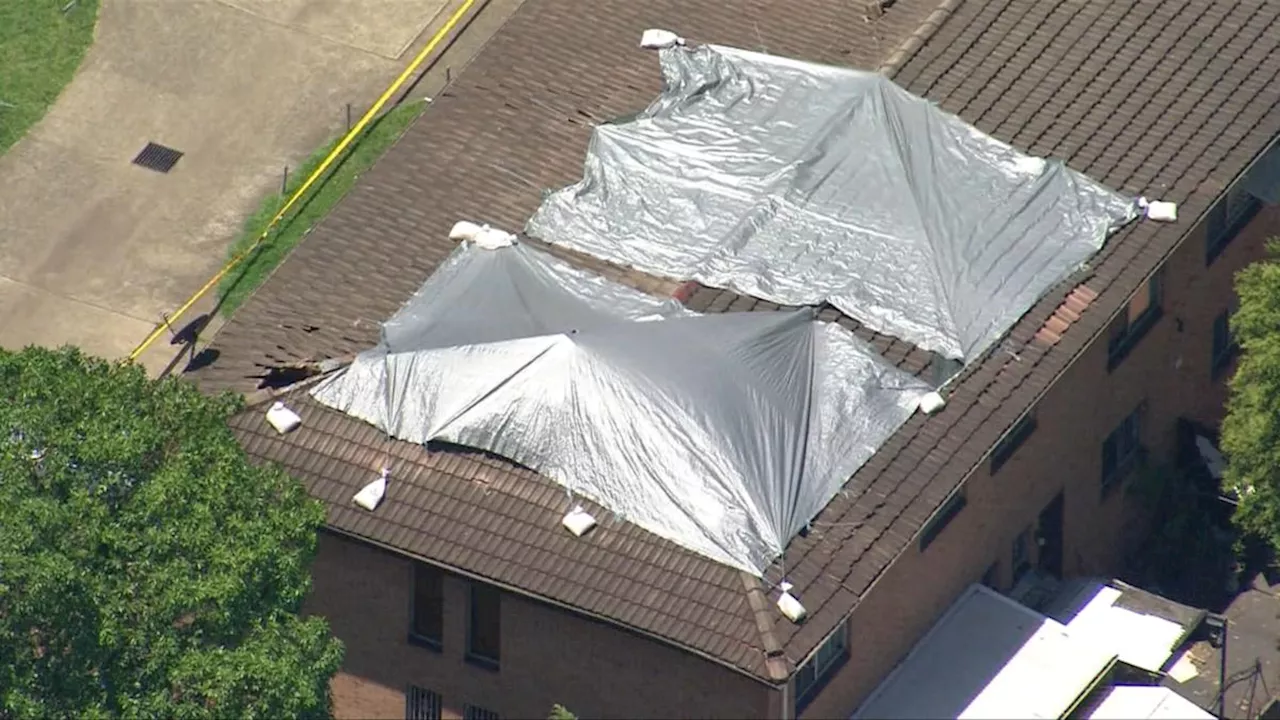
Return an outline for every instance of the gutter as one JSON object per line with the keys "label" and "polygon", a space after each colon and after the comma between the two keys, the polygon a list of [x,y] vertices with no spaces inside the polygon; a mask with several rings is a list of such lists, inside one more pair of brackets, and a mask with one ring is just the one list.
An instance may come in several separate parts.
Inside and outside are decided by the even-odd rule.
{"label": "gutter", "polygon": [[[744,596],[756,617],[757,627],[760,632],[765,656],[764,663],[768,676],[762,676],[675,640],[629,625],[615,619],[498,581],[461,568],[408,552],[390,545],[349,531],[326,522],[325,529],[333,533],[431,566],[443,568],[457,575],[498,587],[504,591],[602,622],[612,626],[679,649],[733,671],[773,690],[782,690],[785,699],[789,693],[791,670],[783,653],[782,647],[761,615],[771,605],[756,578],[743,573]],[[266,388],[243,394],[244,406],[240,413],[248,412],[276,399],[314,385],[350,365],[355,356],[350,355],[304,365],[315,369],[317,374],[282,388]]]}
{"label": "gutter", "polygon": [[483,576],[471,571],[408,552],[379,541],[368,538],[326,523],[325,529],[334,534],[387,551],[393,554],[446,570],[469,580],[481,582],[497,587],[505,592],[541,603],[550,605],[575,615],[586,617],[680,650],[731,670],[772,690],[781,690],[785,700],[789,683],[777,684],[738,666],[730,664],[703,651],[649,631],[625,624],[615,619],[544,596],[535,594],[521,588]]}
{"label": "gutter", "polygon": [[[1128,300],[1133,298],[1132,292],[1090,335],[1088,339],[1070,356],[1044,387],[1037,391],[1024,410],[1012,419],[1008,429],[984,452],[964,475],[956,487],[941,500],[940,506],[962,491],[971,477],[989,461],[995,449],[1033,410],[1075,364],[1104,334],[1117,317],[1128,308]],[[1163,254],[1153,270],[1144,276],[1143,283],[1148,282],[1154,274],[1164,267],[1174,253],[1181,249],[1194,230],[1201,225],[1215,204],[1247,174],[1267,153],[1280,146],[1280,133],[1276,133],[1253,158],[1217,196],[1214,201],[1192,222],[1168,251]],[[868,585],[863,595],[871,593],[885,575],[917,540],[926,526],[922,525],[903,549],[895,554],[893,559],[880,570]],[[846,620],[853,614],[852,610],[845,616]],[[1028,347],[1033,343],[1033,339],[1027,342]],[[1006,363],[997,373],[1003,372]],[[1021,362],[1015,357],[1011,362]],[[1078,284],[1087,284],[1086,280]]]}

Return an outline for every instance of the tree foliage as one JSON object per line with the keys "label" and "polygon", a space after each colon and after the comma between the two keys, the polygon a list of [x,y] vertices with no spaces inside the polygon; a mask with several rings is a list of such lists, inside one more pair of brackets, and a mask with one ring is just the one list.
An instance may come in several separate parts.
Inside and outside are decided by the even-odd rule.
{"label": "tree foliage", "polygon": [[330,714],[328,682],[341,663],[342,647],[321,619],[299,617],[323,509],[280,469],[251,466],[224,421],[237,404],[230,398],[208,398],[180,380],[151,381],[140,368],[87,358],[76,351],[28,349],[19,353],[0,352],[0,717],[316,717]]}
{"label": "tree foliage", "polygon": [[1269,246],[1270,259],[1239,272],[1236,281],[1240,307],[1231,320],[1231,331],[1241,350],[1238,366],[1230,385],[1231,390],[1227,414],[1222,427],[1222,447],[1229,460],[1224,484],[1241,498],[1235,520],[1241,529],[1267,541],[1272,547],[1280,548],[1280,248],[1274,240]]}
{"label": "tree foliage", "polygon": [[548,720],[578,720],[577,716],[568,710],[563,705],[556,703],[558,704],[554,704],[550,714]]}

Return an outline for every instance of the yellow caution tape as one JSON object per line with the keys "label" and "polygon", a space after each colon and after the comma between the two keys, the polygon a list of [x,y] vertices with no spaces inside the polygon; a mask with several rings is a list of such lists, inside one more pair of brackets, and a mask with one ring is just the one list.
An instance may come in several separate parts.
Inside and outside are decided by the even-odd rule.
{"label": "yellow caution tape", "polygon": [[422,50],[351,129],[347,133],[275,215],[254,242],[246,249],[233,257],[208,281],[150,333],[130,354],[128,360],[134,360],[159,338],[172,322],[182,316],[198,301],[266,240],[269,234],[306,192],[322,177],[325,172],[372,121],[388,101],[421,66],[444,39],[458,24],[477,0],[466,0],[450,16],[446,22],[431,38]]}

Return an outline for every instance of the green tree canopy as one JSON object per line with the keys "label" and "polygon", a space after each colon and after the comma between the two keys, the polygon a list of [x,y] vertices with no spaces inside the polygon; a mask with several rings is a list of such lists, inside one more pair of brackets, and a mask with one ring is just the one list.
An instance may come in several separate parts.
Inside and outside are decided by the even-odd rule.
{"label": "green tree canopy", "polygon": [[1224,485],[1238,494],[1241,502],[1235,517],[1240,528],[1267,541],[1275,548],[1280,548],[1280,260],[1280,247],[1273,241],[1269,246],[1270,259],[1239,272],[1236,281],[1240,307],[1231,320],[1231,330],[1242,351],[1232,383],[1227,415],[1222,426],[1222,447],[1229,460]]}
{"label": "green tree canopy", "polygon": [[558,704],[554,704],[550,714],[548,720],[578,720],[576,715],[567,709],[563,705],[556,703]]}
{"label": "green tree canopy", "polygon": [[323,509],[280,469],[251,466],[224,421],[237,404],[233,398],[208,398],[180,380],[151,381],[140,368],[90,359],[73,350],[29,349],[19,353],[0,351],[0,717],[312,717],[330,714],[328,682],[341,663],[342,647],[321,618],[299,618]]}

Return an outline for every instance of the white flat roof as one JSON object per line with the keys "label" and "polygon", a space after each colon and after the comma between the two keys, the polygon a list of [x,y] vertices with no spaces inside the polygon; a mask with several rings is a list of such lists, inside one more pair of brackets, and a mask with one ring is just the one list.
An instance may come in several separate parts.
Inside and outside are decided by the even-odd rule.
{"label": "white flat roof", "polygon": [[1089,715],[1089,720],[1213,720],[1214,716],[1168,688],[1160,686],[1118,686],[1113,688],[1104,699]]}
{"label": "white flat roof", "polygon": [[1117,653],[1109,646],[1073,637],[1062,624],[1035,612],[981,585],[971,585],[854,714],[854,718],[907,718],[1058,719],[1067,713],[1095,684],[1116,659]]}
{"label": "white flat roof", "polygon": [[1152,615],[1135,612],[1115,605],[1122,595],[1121,590],[1102,584],[1088,602],[1066,625],[1067,630],[1075,637],[1115,651],[1121,661],[1152,672],[1160,672],[1171,657],[1185,634],[1185,629],[1177,623]]}

